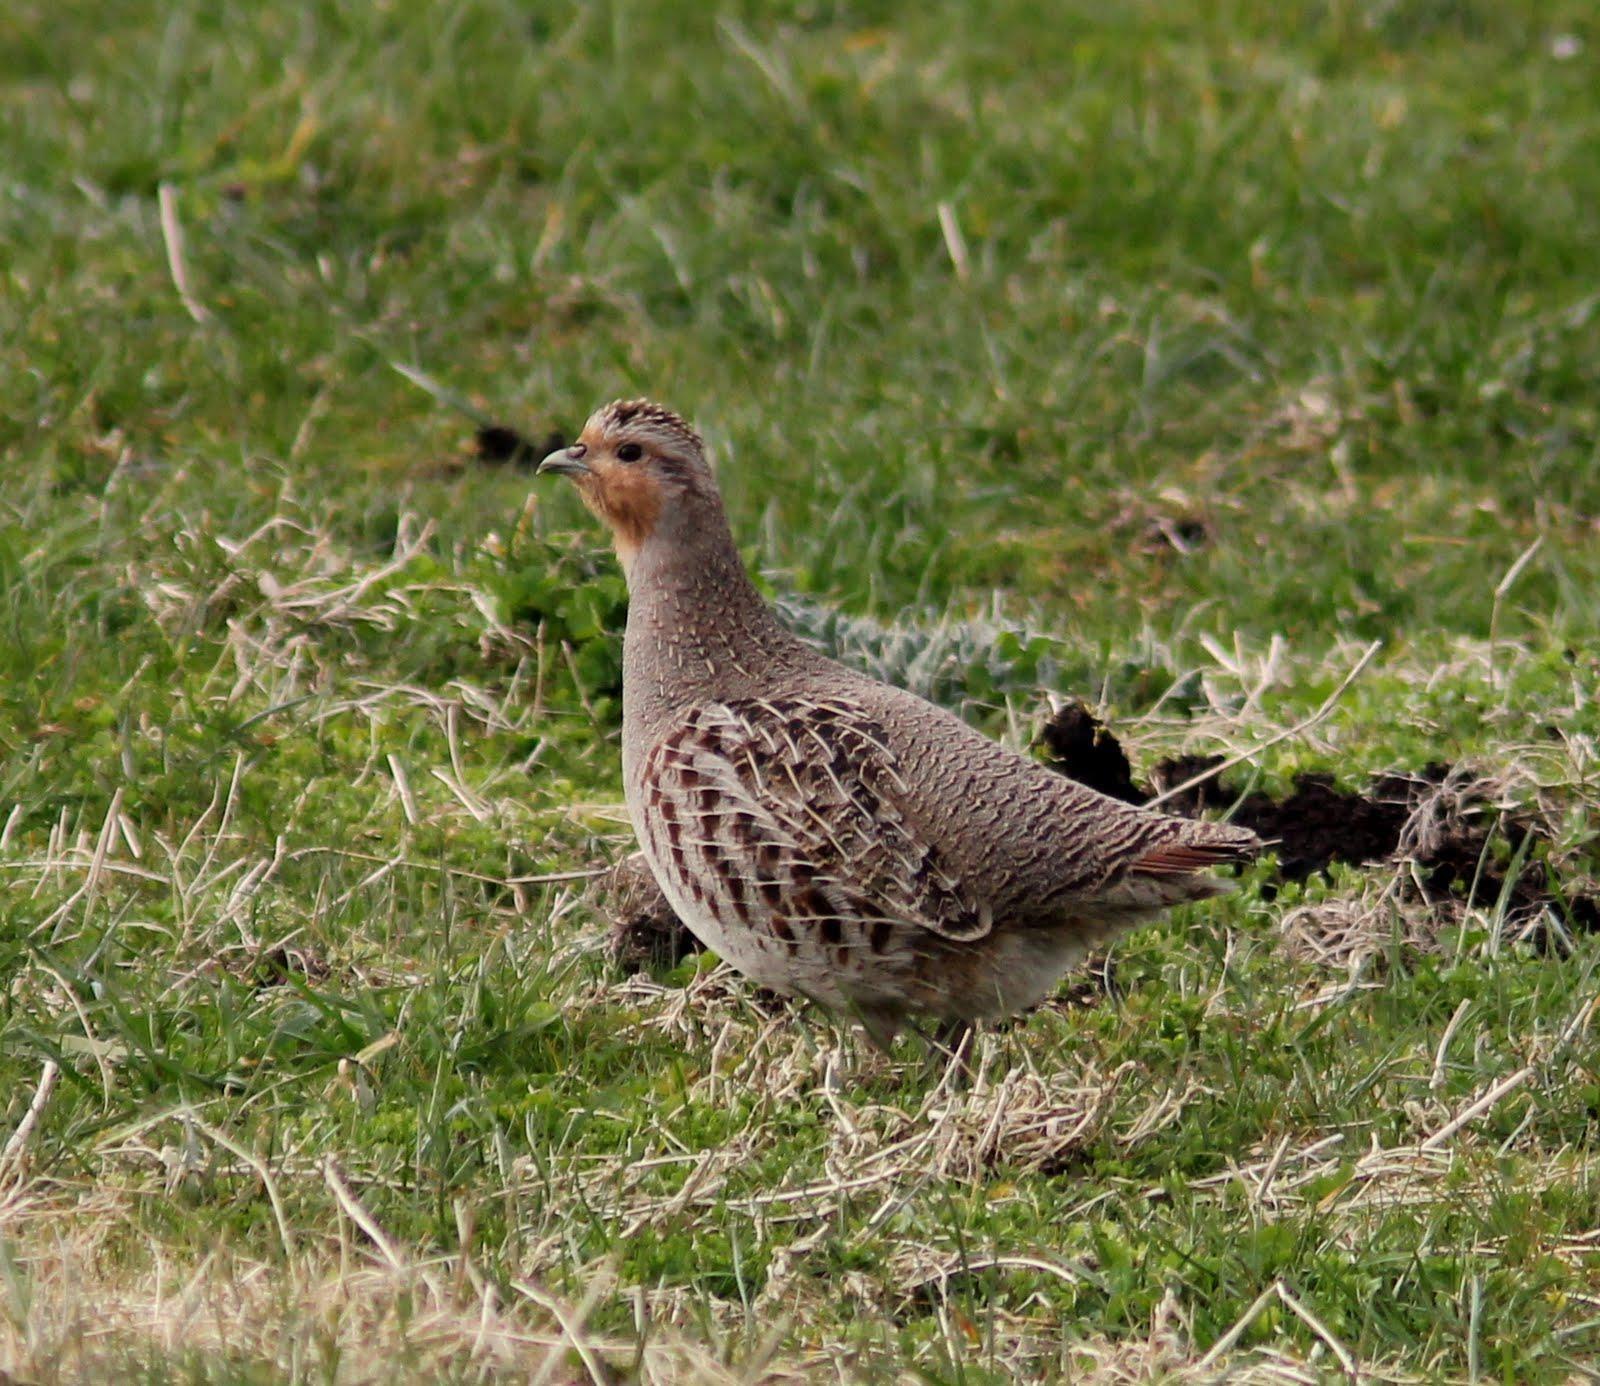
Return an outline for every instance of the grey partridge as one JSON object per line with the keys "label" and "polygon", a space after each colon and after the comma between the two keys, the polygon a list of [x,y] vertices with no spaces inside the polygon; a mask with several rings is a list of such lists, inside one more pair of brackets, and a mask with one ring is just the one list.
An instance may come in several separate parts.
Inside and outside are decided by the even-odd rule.
{"label": "grey partridge", "polygon": [[1248,859],[1261,844],[1247,829],[1160,815],[1093,792],[1004,747],[928,701],[830,661],[785,628],[756,591],[737,552],[700,436],[676,414],[647,400],[611,402],[591,415],[575,444],[544,458],[538,471],[571,476],[587,506],[609,526],[631,591],[624,649],[623,769],[627,804],[643,853],[669,903],[703,943],[756,983],[852,1015],[883,1049],[916,1017],[932,1017],[945,1041],[1041,1002],[1070,967],[1119,932],[1172,906],[1226,890],[1205,868]]}

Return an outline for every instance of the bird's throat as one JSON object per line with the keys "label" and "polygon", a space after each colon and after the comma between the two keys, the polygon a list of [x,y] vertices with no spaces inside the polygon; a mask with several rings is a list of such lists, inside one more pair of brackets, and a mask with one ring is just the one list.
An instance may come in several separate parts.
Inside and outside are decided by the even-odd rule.
{"label": "bird's throat", "polygon": [[649,721],[690,700],[744,696],[754,670],[788,662],[800,642],[782,627],[750,579],[721,515],[693,534],[681,532],[668,517],[624,561],[631,593],[624,653],[625,717]]}

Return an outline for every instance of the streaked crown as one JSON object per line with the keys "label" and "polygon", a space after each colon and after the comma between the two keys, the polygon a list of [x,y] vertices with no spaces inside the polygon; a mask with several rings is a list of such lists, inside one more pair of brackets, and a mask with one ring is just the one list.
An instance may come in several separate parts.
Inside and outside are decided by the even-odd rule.
{"label": "streaked crown", "polygon": [[643,442],[654,442],[670,453],[688,449],[703,455],[704,443],[700,434],[680,416],[664,406],[644,398],[611,401],[594,412],[586,423],[584,433],[595,430],[604,436],[626,433],[628,437]]}

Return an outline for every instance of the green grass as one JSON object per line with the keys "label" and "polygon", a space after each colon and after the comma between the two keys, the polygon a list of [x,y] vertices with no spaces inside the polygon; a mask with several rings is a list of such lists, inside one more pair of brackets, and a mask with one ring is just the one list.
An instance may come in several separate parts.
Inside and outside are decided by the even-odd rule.
{"label": "green grass", "polygon": [[[26,1379],[380,1379],[786,1377],[999,1381],[1020,1374],[1338,1370],[1340,1352],[1380,1378],[1555,1381],[1600,1370],[1600,1067],[1592,1031],[1600,945],[1515,942],[1492,909],[1426,919],[1377,867],[1280,889],[1265,866],[1233,897],[1119,944],[1116,996],[1088,1009],[1056,1005],[985,1043],[985,1079],[967,1096],[941,1089],[913,1058],[887,1067],[819,1017],[769,1012],[705,962],[628,980],[603,960],[604,912],[566,874],[629,849],[616,764],[622,581],[569,493],[469,459],[470,427],[389,367],[414,364],[530,433],[567,429],[612,395],[646,391],[692,416],[713,443],[739,539],[776,598],[846,656],[922,687],[997,733],[1022,736],[1050,690],[1097,698],[1144,765],[1174,751],[1248,750],[1260,784],[1469,760],[1552,827],[1535,868],[1592,891],[1600,671],[1599,23],[1579,0],[1178,5],[863,4],[58,4],[18,0],[0,28],[0,1083],[0,1368]],[[1265,746],[1320,705],[1374,639],[1380,655],[1316,727]],[[1362,950],[1319,955],[1285,921],[1324,941],[1353,920]],[[168,264],[175,222],[189,305]]]}

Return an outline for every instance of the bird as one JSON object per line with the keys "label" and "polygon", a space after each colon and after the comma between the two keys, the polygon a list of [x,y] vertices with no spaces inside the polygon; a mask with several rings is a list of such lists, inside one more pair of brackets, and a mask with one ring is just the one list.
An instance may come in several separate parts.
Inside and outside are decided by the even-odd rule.
{"label": "bird", "polygon": [[905,1031],[959,1056],[978,1027],[1038,1006],[1069,970],[1119,933],[1172,907],[1232,888],[1208,868],[1247,862],[1262,845],[1254,832],[1224,823],[1171,817],[1097,793],[984,735],[946,709],[832,660],[787,628],[759,592],[741,560],[702,436],[676,412],[646,399],[621,399],[595,410],[574,442],[545,456],[536,471],[570,477],[586,507],[608,527],[630,591],[623,652],[622,770],[627,808],[646,862],[672,909],[704,945],[761,988],[812,1001],[859,1024],[872,1045],[887,1053]]}

